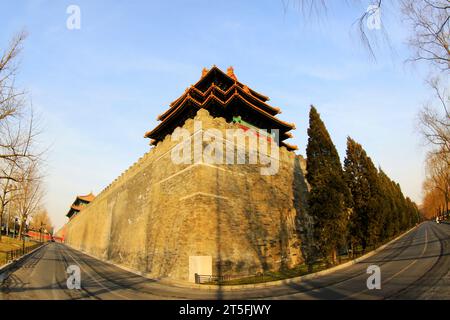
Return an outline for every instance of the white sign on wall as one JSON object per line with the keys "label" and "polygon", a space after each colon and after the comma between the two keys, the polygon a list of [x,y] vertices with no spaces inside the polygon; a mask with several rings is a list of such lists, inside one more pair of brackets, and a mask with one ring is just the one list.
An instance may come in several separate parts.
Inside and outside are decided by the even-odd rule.
{"label": "white sign on wall", "polygon": [[191,282],[195,283],[195,275],[196,273],[200,275],[212,275],[212,256],[189,256],[189,282]]}

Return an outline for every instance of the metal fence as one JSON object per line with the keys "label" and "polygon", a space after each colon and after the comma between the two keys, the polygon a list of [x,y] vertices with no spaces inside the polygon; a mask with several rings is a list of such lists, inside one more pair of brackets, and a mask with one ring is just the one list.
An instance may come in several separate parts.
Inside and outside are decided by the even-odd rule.
{"label": "metal fence", "polygon": [[0,265],[2,265],[2,261],[5,264],[13,261],[30,252],[43,245],[43,243],[37,243],[35,244],[30,246],[26,246],[21,248],[7,251],[3,252],[0,252],[2,255],[0,258],[4,258],[0,260]]}
{"label": "metal fence", "polygon": [[255,275],[249,275],[245,276],[241,275],[203,275],[195,274],[195,283],[200,284],[220,284],[230,280],[239,279],[250,277],[263,277],[263,273],[259,273]]}

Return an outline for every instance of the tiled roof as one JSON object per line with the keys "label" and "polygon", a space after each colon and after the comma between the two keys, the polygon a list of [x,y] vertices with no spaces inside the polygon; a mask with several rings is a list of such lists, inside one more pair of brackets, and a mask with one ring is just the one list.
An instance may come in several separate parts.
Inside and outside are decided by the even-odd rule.
{"label": "tiled roof", "polygon": [[95,195],[92,192],[87,195],[81,195],[77,196],[77,198],[87,202],[90,202],[94,200],[95,199]]}
{"label": "tiled roof", "polygon": [[[157,118],[161,121],[156,127],[150,131],[145,133],[144,137],[148,138],[152,138],[152,144],[156,144],[161,138],[161,134],[166,126],[174,126],[168,123],[171,119],[178,115],[184,114],[190,108],[198,109],[203,108],[207,109],[214,105],[218,105],[225,108],[233,101],[237,101],[245,108],[249,108],[258,113],[264,121],[269,121],[275,128],[280,127],[282,140],[293,137],[288,131],[295,129],[295,124],[289,123],[278,119],[275,115],[281,113],[280,109],[267,104],[268,97],[260,94],[239,82],[231,67],[228,69],[226,74],[215,66],[209,70],[203,69],[201,78],[197,83],[186,89],[184,93],[177,99],[171,103],[169,108]],[[296,146],[291,146],[287,144],[287,148],[292,150]],[[214,81],[219,81],[218,85]],[[210,103],[215,101],[215,104]]]}

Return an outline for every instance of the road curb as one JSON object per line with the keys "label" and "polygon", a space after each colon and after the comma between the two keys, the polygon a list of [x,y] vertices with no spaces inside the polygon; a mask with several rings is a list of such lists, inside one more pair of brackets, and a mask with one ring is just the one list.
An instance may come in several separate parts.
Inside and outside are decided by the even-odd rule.
{"label": "road curb", "polygon": [[44,244],[36,248],[24,255],[15,260],[0,267],[0,284],[9,276],[8,271],[11,269],[18,263],[27,257],[40,249],[42,249],[48,243],[44,243]]}
{"label": "road curb", "polygon": [[128,267],[114,263],[108,260],[102,259],[84,251],[71,246],[70,244],[63,243],[68,247],[93,258],[104,262],[124,270],[143,277],[161,284],[176,287],[192,289],[199,289],[207,291],[234,291],[250,289],[255,289],[272,287],[276,286],[293,284],[312,279],[329,274],[348,267],[369,258],[385,248],[394,242],[400,239],[419,227],[422,223],[419,224],[385,244],[370,252],[358,258],[325,270],[297,277],[274,281],[254,284],[236,285],[209,285],[195,284],[184,281],[175,280],[166,278],[158,279],[152,278],[143,273]]}
{"label": "road curb", "polygon": [[328,269],[302,276],[286,279],[255,284],[235,285],[224,286],[216,285],[210,285],[192,284],[187,282],[174,280],[164,279],[157,281],[160,283],[179,287],[196,289],[229,291],[264,288],[298,283],[307,280],[315,279],[315,278],[329,274],[348,267],[369,258],[387,247],[387,246],[400,239],[419,227],[423,223],[421,223],[383,245],[372,251],[358,258]]}

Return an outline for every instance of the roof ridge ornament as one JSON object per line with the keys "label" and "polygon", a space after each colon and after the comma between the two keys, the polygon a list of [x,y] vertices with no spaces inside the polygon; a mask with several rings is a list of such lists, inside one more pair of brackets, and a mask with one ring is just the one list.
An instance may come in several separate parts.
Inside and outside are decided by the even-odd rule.
{"label": "roof ridge ornament", "polygon": [[207,76],[205,75],[209,72],[209,68],[208,70],[205,66],[202,70],[202,78],[205,76]]}
{"label": "roof ridge ornament", "polygon": [[228,76],[236,81],[237,81],[237,78],[235,74],[234,73],[234,68],[231,66],[227,68],[227,76]]}

